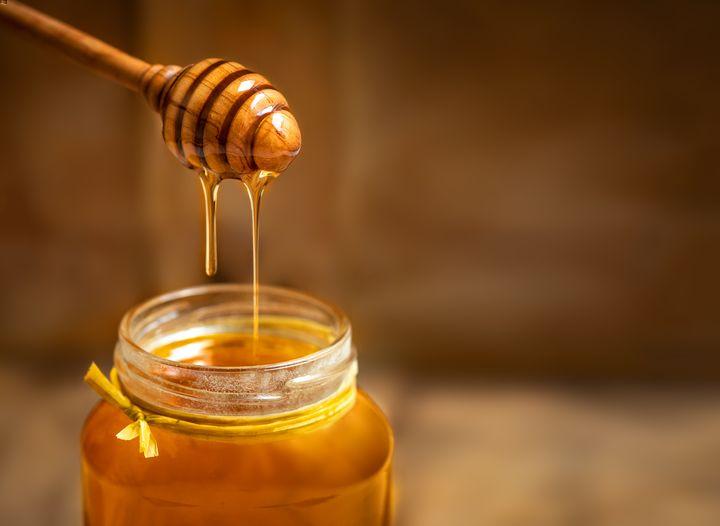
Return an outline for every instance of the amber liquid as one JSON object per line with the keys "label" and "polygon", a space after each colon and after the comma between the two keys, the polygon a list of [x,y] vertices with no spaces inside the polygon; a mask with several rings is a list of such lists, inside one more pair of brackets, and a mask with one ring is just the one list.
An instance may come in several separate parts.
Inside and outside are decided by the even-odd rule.
{"label": "amber liquid", "polygon": [[152,349],[153,354],[181,363],[188,363],[207,366],[234,366],[265,365],[293,360],[310,354],[320,349],[320,345],[269,334],[261,334],[256,337],[252,334],[232,333],[212,333],[180,339],[162,345]]}
{"label": "amber liquid", "polygon": [[[278,174],[261,170],[251,174],[241,177],[235,174],[226,175],[225,178],[232,178],[239,179],[246,188],[250,204],[252,236],[252,252],[253,270],[252,274],[253,292],[253,334],[256,340],[259,332],[260,307],[259,302],[259,289],[260,285],[259,276],[259,230],[260,214],[262,197],[266,187]],[[223,177],[208,170],[198,172],[202,190],[205,224],[205,271],[208,276],[213,276],[217,271],[217,216],[219,187]]]}
{"label": "amber liquid", "polygon": [[[128,416],[104,402],[99,403],[87,420],[82,436],[85,521],[86,526],[235,526],[239,525],[276,526],[385,526],[390,520],[390,461],[392,446],[391,432],[382,413],[363,392],[359,392],[354,407],[337,420],[287,432],[277,432],[253,438],[209,439],[157,427],[152,429],[161,450],[159,458],[146,459],[138,453],[137,443],[117,440],[113,434],[129,423]],[[154,352],[178,361],[206,365],[240,365],[270,363],[301,357],[315,350],[315,346],[286,338],[273,337],[261,334],[253,350],[253,336],[249,334],[217,334],[181,340],[155,348]]]}

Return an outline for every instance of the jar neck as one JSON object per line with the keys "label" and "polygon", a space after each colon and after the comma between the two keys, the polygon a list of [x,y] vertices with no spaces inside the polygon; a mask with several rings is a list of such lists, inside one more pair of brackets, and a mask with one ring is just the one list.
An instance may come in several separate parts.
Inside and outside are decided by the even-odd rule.
{"label": "jar neck", "polygon": [[247,321],[252,312],[252,288],[246,285],[218,284],[179,290],[153,299],[128,312],[121,323],[114,361],[123,390],[138,405],[155,412],[192,421],[235,425],[244,422],[258,430],[281,430],[330,418],[345,410],[354,401],[357,366],[349,322],[341,311],[321,301],[299,292],[273,287],[261,287],[261,328],[280,336],[316,346],[317,351],[294,360],[263,365],[234,366],[204,365],[174,361],[154,354],[153,348],[181,334],[195,334],[216,330],[233,330],[251,326]]}

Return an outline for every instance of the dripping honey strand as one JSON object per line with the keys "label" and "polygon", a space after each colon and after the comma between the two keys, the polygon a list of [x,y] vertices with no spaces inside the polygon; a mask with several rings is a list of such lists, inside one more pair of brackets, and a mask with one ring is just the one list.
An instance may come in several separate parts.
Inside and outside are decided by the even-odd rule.
{"label": "dripping honey strand", "polygon": [[220,177],[216,174],[208,170],[202,170],[198,172],[202,189],[204,214],[205,232],[205,271],[208,276],[212,276],[216,274],[217,270],[217,213],[218,193],[220,181]]}

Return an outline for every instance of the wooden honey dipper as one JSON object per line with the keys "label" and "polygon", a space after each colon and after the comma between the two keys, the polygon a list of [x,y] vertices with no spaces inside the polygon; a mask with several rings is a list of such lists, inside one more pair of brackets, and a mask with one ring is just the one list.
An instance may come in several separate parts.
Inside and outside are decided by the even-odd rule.
{"label": "wooden honey dipper", "polygon": [[209,59],[181,68],[177,66],[150,65],[60,21],[13,0],[10,4],[0,6],[0,19],[62,51],[71,58],[143,95],[154,110],[159,112],[162,120],[163,138],[171,152],[186,166],[210,171],[221,177],[234,177],[238,178],[261,171],[278,173],[284,170],[299,153],[301,142],[300,130],[284,96],[262,76],[237,63],[218,59]]}

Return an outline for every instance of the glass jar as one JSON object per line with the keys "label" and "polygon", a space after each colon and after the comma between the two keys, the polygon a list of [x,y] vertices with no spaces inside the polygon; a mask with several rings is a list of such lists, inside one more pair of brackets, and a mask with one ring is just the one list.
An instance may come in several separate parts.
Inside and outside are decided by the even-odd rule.
{"label": "glass jar", "polygon": [[[116,385],[132,403],[135,411],[124,411],[103,400],[90,412],[81,435],[85,525],[89,526],[284,525],[380,526],[390,524],[392,432],[382,412],[365,393],[354,386],[357,368],[349,321],[340,310],[300,292],[265,286],[261,287],[260,335],[276,343],[274,354],[232,365],[219,354],[207,355],[198,343],[218,334],[252,334],[252,290],[250,286],[225,284],[185,289],[159,296],[127,312],[121,323],[114,357]],[[149,459],[139,453],[137,441],[115,438],[133,419],[143,414],[158,448],[158,455]],[[297,357],[283,355],[284,341],[306,350]],[[170,348],[181,349],[177,354],[157,351]],[[236,357],[247,350],[230,353]]]}

